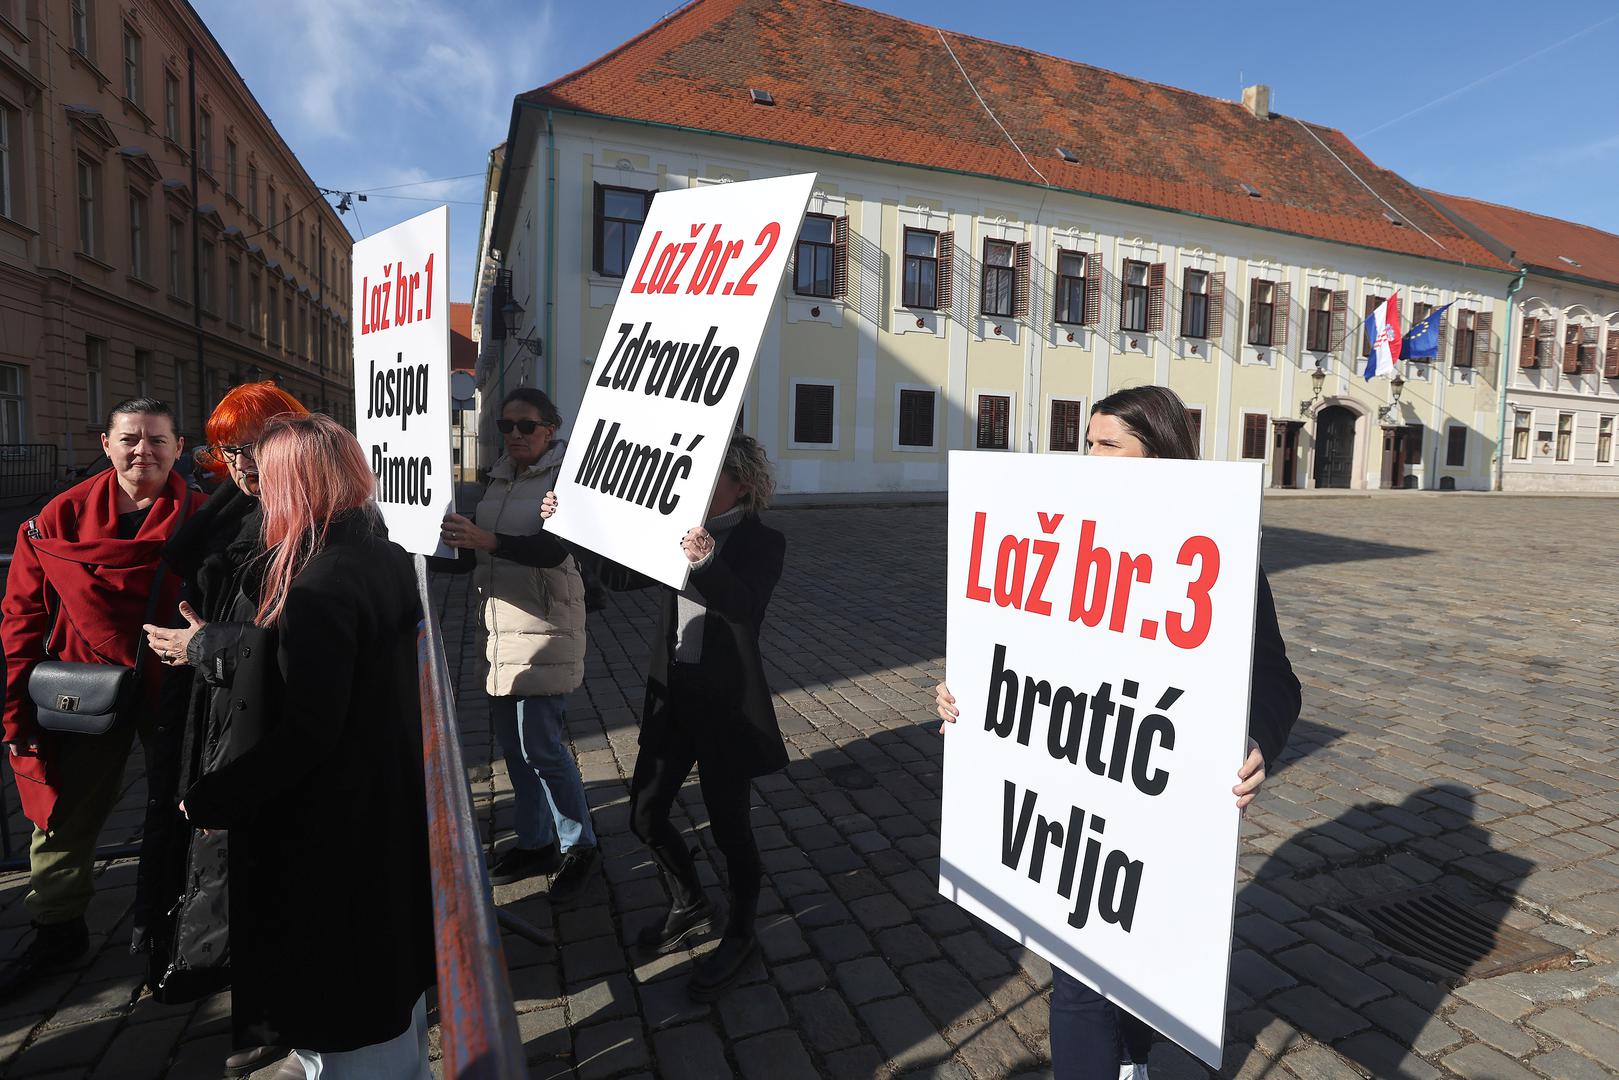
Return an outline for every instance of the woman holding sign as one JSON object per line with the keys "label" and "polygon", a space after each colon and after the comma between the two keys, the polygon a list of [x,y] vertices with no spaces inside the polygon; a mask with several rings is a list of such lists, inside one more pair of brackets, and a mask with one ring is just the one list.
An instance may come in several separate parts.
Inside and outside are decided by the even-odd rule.
{"label": "woman holding sign", "polygon": [[[638,755],[630,788],[632,831],[649,846],[671,896],[665,918],[641,931],[636,943],[648,952],[671,953],[711,925],[714,908],[705,895],[688,842],[670,822],[672,803],[695,765],[716,844],[725,858],[730,907],[719,947],[697,964],[687,992],[698,1001],[713,1001],[735,982],[759,948],[753,931],[763,871],[751,824],[751,778],[781,770],[788,761],[761,658],[759,636],[766,609],[783,568],[786,537],[763,524],[757,514],[767,506],[775,484],[763,447],[749,435],[733,435],[704,523],[688,531],[680,542],[692,571],[683,592],[663,587],[659,633],[652,639]],[[659,584],[619,565],[602,561],[601,577],[607,588],[628,589]],[[556,511],[556,495],[549,493],[541,512],[548,518]]]}
{"label": "woman holding sign", "polygon": [[[1145,1080],[1147,1055],[1156,1033],[1148,1026],[1054,964],[1051,1004],[1051,1052],[1055,1080]],[[1266,776],[1267,765],[1279,757],[1301,708],[1301,689],[1286,654],[1267,577],[1259,570],[1250,704],[1248,753],[1237,772],[1238,783],[1231,789],[1239,808],[1249,805]],[[1183,401],[1172,390],[1156,385],[1119,390],[1093,405],[1086,439],[1087,453],[1099,456],[1194,459],[1200,456]],[[937,714],[947,723],[954,723],[959,715],[955,699],[943,682],[936,689]]]}

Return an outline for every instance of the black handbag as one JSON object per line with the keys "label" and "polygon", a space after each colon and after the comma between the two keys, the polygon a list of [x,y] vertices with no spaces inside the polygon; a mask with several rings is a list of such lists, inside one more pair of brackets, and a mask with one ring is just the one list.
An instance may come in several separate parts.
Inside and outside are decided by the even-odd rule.
{"label": "black handbag", "polygon": [[[145,653],[144,631],[137,627],[134,665],[64,661],[48,658],[35,664],[29,675],[27,690],[35,708],[39,728],[55,733],[99,735],[132,718],[140,703],[140,674]],[[168,566],[160,557],[158,570],[154,577],[143,625],[153,622]],[[60,609],[52,613],[46,647],[47,658],[57,633]],[[182,496],[181,515],[176,530],[183,524],[189,510],[189,491]]]}

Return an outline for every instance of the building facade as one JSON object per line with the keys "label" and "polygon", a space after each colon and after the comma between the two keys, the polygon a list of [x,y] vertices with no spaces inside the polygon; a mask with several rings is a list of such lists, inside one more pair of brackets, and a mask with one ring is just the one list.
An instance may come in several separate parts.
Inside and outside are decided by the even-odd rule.
{"label": "building facade", "polygon": [[[191,6],[181,0],[0,1],[0,444],[54,446],[59,467],[84,466],[96,457],[107,410],[123,398],[148,394],[172,402],[183,434],[198,442],[207,414],[229,386],[253,378],[274,378],[306,404],[351,421],[349,235]],[[194,110],[188,50],[194,53]]]}
{"label": "building facade", "polygon": [[1619,467],[1615,461],[1615,430],[1619,423],[1619,237],[1590,227],[1465,198],[1431,193],[1435,202],[1521,270],[1522,284],[1515,296],[1501,423],[1503,441],[1502,490],[1619,492]]}
{"label": "building facade", "polygon": [[[519,363],[570,412],[582,396],[645,212],[658,190],[812,171],[819,176],[740,419],[779,462],[781,490],[798,493],[943,490],[949,449],[1080,453],[1090,403],[1120,387],[1163,382],[1186,399],[1206,458],[1262,461],[1270,486],[1489,488],[1494,467],[1500,350],[1510,269],[1397,177],[1376,168],[1339,133],[1271,114],[1263,86],[1229,103],[819,0],[701,0],[585,69],[517,99],[482,256],[480,388],[489,395],[527,341],[543,343],[542,361]],[[1443,357],[1408,369],[1401,385],[1363,379],[1363,314],[1397,292],[1407,319],[1453,302]],[[868,59],[880,54],[897,81],[927,85],[927,97],[904,97]],[[1110,130],[1164,148],[1156,160],[1111,137]]]}

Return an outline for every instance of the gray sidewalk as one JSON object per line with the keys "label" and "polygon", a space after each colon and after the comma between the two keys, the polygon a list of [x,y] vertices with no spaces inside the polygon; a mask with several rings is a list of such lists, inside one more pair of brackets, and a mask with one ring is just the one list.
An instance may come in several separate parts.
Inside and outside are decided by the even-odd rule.
{"label": "gray sidewalk", "polygon": [[[1613,514],[1604,499],[1283,499],[1266,503],[1265,555],[1291,657],[1305,687],[1305,711],[1287,756],[1245,821],[1225,1075],[1257,1078],[1440,1077],[1499,1080],[1605,1077],[1619,1058],[1619,764],[1614,750],[1619,666]],[[536,882],[496,890],[496,901],[558,935],[556,953],[508,937],[508,963],[534,1077],[874,1077],[906,1072],[949,1078],[1039,1076],[1047,1072],[1046,963],[969,918],[935,893],[941,749],[930,707],[943,651],[942,506],[781,509],[771,520],[789,534],[788,574],[772,604],[765,649],[793,764],[756,784],[754,817],[766,864],[762,958],[744,986],[713,1006],[690,1002],[683,989],[691,954],[644,962],[626,946],[662,900],[655,873],[626,826],[646,639],[656,626],[652,595],[622,594],[592,620],[587,685],[570,700],[569,721],[606,854],[604,877],[572,908],[554,909]],[[106,868],[91,919],[100,949],[77,970],[0,1009],[0,1076],[216,1076],[226,1049],[228,999],[172,1010],[136,998],[135,966],[125,950],[133,864]],[[1331,914],[1347,904],[1436,881],[1474,896],[1485,919],[1573,949],[1573,962],[1543,974],[1508,974],[1450,987]],[[485,834],[506,839],[510,796],[476,675],[476,616],[463,578],[435,582],[461,692],[463,742]],[[24,877],[0,876],[0,948],[22,936]],[[699,866],[717,890],[719,866],[693,783],[677,808],[708,854]],[[134,838],[143,799],[138,759],[106,843]],[[1154,1080],[1207,1075],[1187,1054],[1162,1043],[1152,1056]]]}

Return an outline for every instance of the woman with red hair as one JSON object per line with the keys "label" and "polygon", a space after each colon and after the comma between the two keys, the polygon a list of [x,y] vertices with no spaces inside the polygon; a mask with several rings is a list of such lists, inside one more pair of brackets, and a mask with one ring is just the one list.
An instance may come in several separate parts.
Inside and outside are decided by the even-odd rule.
{"label": "woman with red hair", "polygon": [[[188,625],[182,629],[147,628],[154,650],[171,665],[194,664],[188,687],[170,707],[171,722],[160,724],[157,749],[148,768],[149,801],[133,921],[135,949],[148,953],[147,981],[155,995],[167,1002],[189,1001],[223,988],[229,981],[229,929],[226,914],[226,834],[193,831],[178,810],[179,793],[230,754],[242,727],[212,722],[224,693],[223,684],[245,642],[244,625],[228,622],[243,569],[262,549],[259,474],[254,446],[273,417],[308,415],[302,403],[270,380],[234,386],[221,400],[206,423],[207,444],[195,453],[198,465],[225,480],[164,548],[163,558],[186,585],[189,602],[180,608]],[[256,1046],[231,1055],[225,1063],[227,1076],[244,1076],[287,1052],[286,1047]]]}
{"label": "woman with red hair", "polygon": [[374,478],[358,441],[330,417],[316,415],[272,420],[256,443],[265,552],[242,573],[229,618],[258,634],[253,647],[240,649],[224,679],[233,729],[255,733],[187,788],[180,809],[198,830],[228,830],[233,1024],[236,1045],[296,1047],[277,1077],[382,1077],[427,1080],[425,992],[434,980],[433,933],[416,654],[419,608],[410,557],[386,538],[373,498]]}

